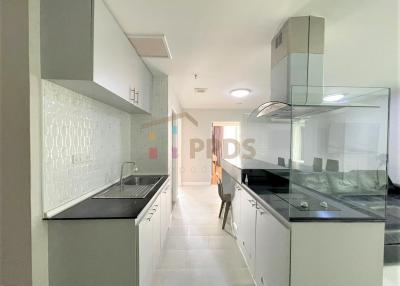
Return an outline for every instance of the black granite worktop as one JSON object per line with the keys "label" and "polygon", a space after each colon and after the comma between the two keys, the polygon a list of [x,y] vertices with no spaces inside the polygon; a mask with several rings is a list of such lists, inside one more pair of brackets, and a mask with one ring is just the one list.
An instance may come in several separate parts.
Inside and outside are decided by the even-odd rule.
{"label": "black granite worktop", "polygon": [[[327,221],[384,221],[384,218],[359,208],[344,199],[339,200],[332,196],[294,183],[289,184],[290,174],[288,169],[274,164],[257,160],[225,160],[225,162],[234,167],[242,173],[238,178],[236,171],[232,176],[229,172],[233,170],[228,166],[223,164],[224,171],[233,178],[263,205],[267,208],[271,208],[275,211],[288,222]],[[308,205],[307,209],[301,206],[305,201]],[[323,207],[320,203],[327,204],[327,207]]]}
{"label": "black granite worktop", "polygon": [[[306,190],[297,191],[294,193],[289,193],[289,190],[274,187],[270,188],[266,185],[254,185],[241,183],[242,187],[246,188],[255,194],[260,200],[261,205],[265,204],[273,209],[278,213],[286,220],[292,222],[323,221],[378,221],[384,221],[384,219],[361,211],[328,197]],[[307,201],[310,206],[306,209],[302,209],[300,205],[300,201]],[[319,206],[322,201],[327,202],[328,206],[327,209]]]}
{"label": "black granite worktop", "polygon": [[46,218],[46,220],[67,220],[90,219],[135,219],[146,206],[158,191],[167,179],[168,175],[164,175],[161,180],[157,183],[149,194],[144,198],[133,198],[135,199],[127,198],[93,198],[95,195],[73,206],[50,218]]}

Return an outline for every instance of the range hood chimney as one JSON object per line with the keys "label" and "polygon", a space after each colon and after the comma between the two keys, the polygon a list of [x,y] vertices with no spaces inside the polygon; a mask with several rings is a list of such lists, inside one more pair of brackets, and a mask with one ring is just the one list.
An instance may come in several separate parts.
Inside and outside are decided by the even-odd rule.
{"label": "range hood chimney", "polygon": [[280,30],[274,37],[271,42],[271,101],[278,101],[290,104],[309,104],[313,103],[320,104],[322,100],[322,97],[312,98],[290,98],[291,90],[291,86],[323,86],[323,64],[324,42],[324,18],[311,16],[304,16],[302,17],[295,17],[289,18]]}
{"label": "range hood chimney", "polygon": [[[324,37],[324,18],[312,16],[290,17],[271,41],[271,101],[262,105],[257,109],[260,111],[266,108],[269,110],[274,111],[288,105],[321,104],[322,100]],[[291,87],[296,86],[296,93],[292,93]],[[308,86],[313,86],[311,93],[308,89]],[[314,87],[321,87],[320,91]],[[263,114],[269,113],[265,109]]]}

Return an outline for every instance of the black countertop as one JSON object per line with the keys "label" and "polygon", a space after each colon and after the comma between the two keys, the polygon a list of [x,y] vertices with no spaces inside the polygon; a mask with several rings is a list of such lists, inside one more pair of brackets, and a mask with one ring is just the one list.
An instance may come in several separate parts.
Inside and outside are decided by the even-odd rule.
{"label": "black countertop", "polygon": [[[352,205],[344,200],[339,200],[327,194],[322,193],[294,183],[289,184],[289,169],[273,164],[257,160],[247,160],[235,159],[233,160],[223,160],[228,164],[237,168],[241,173],[241,181],[237,182],[260,199],[260,204],[273,209],[288,222],[327,221],[385,221],[383,217],[371,213]],[[238,180],[237,174],[229,174],[231,168],[225,168],[223,163],[223,168],[226,173],[236,180]],[[309,208],[303,208],[299,205],[304,201],[308,203]],[[329,204],[327,208],[321,206],[322,202]],[[247,176],[248,182],[244,183]]]}
{"label": "black countertop", "polygon": [[121,199],[117,198],[93,198],[95,195],[73,206],[50,218],[46,218],[46,220],[67,220],[90,219],[136,219],[140,213],[154,196],[167,179],[168,175],[165,175],[155,186],[151,192],[143,199],[129,199],[125,198]]}
{"label": "black countertop", "polygon": [[[384,221],[384,219],[380,217],[365,213],[331,198],[312,193],[306,190],[288,194],[290,191],[279,188],[270,188],[265,185],[247,185],[242,182],[242,186],[250,190],[262,200],[260,205],[266,204],[273,209],[287,221],[290,222],[326,221],[341,221],[345,222],[362,221]],[[299,202],[303,200],[303,199],[309,203],[309,209],[302,209]],[[328,202],[328,208],[323,208],[318,205],[323,201]]]}

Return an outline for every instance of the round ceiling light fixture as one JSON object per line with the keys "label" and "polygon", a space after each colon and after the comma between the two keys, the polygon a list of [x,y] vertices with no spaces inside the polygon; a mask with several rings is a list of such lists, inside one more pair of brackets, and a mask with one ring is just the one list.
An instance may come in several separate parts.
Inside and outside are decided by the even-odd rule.
{"label": "round ceiling light fixture", "polygon": [[230,90],[230,95],[238,98],[242,98],[247,96],[250,95],[251,91],[250,89],[235,89],[231,91]]}
{"label": "round ceiling light fixture", "polygon": [[328,102],[335,102],[339,101],[344,98],[344,95],[342,94],[330,94],[332,95],[328,95],[323,98],[323,101]]}

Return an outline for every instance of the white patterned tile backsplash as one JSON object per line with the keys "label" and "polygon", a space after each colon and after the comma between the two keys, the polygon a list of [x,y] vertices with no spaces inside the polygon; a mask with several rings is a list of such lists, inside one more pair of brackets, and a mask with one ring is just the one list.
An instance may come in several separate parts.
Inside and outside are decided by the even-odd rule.
{"label": "white patterned tile backsplash", "polygon": [[91,191],[102,187],[118,179],[121,162],[131,159],[131,118],[129,114],[72,91],[48,81],[42,80],[43,111],[43,204],[45,212],[62,205]]}

